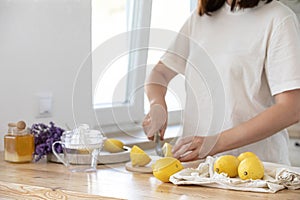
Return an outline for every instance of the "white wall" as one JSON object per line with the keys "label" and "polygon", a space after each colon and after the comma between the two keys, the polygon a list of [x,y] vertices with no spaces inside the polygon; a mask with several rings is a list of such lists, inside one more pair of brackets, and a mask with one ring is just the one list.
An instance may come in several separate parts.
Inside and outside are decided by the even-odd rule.
{"label": "white wall", "polygon": [[[28,125],[37,122],[49,123],[52,120],[65,129],[65,122],[71,127],[74,126],[72,107],[72,97],[73,83],[80,65],[89,54],[91,47],[91,18],[91,7],[90,0],[1,0],[0,3],[0,142],[0,150],[3,150],[3,137],[7,130],[7,122],[15,122],[22,119],[26,121]],[[76,108],[76,122],[81,123],[94,123],[92,116],[91,81],[91,65],[88,61],[84,71],[80,73],[80,82],[78,86],[84,91],[76,100],[80,106]],[[52,93],[53,97],[52,112],[52,117],[48,118],[36,118],[39,106],[36,93]]]}
{"label": "white wall", "polygon": [[290,7],[296,14],[297,15],[299,20],[300,20],[300,0],[279,0],[282,2],[286,5]]}

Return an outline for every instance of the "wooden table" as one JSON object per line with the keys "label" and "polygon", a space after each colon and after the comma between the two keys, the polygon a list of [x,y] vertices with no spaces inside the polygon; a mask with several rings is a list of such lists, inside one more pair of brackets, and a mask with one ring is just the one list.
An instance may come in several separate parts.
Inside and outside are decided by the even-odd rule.
{"label": "wooden table", "polygon": [[50,163],[43,160],[36,163],[16,164],[10,163],[3,161],[3,153],[0,153],[0,199],[76,199],[154,199],[206,199],[210,198],[217,199],[252,199],[300,199],[300,190],[285,190],[272,194],[234,191],[212,188],[196,186],[177,186],[170,183],[163,183],[158,180],[151,174],[145,174],[128,172],[124,167],[124,163],[109,165],[98,165],[98,170],[94,173],[70,173],[62,164]]}

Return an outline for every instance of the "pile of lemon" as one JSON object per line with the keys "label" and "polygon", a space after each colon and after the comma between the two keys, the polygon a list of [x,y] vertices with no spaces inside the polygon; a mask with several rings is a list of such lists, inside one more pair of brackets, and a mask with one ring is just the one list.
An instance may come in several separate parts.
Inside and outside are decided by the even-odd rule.
{"label": "pile of lemon", "polygon": [[218,173],[223,173],[227,174],[227,176],[232,178],[235,177],[239,176],[242,180],[246,180],[250,179],[254,180],[258,179],[262,179],[264,175],[264,168],[263,164],[257,155],[252,152],[243,152],[245,153],[241,153],[238,157],[236,157],[232,155],[224,155],[217,158],[214,164],[214,171]]}

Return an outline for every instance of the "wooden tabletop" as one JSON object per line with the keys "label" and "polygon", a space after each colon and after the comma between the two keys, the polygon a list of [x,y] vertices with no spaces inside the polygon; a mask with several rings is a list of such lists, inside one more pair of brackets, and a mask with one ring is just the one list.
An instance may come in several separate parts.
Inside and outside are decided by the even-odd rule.
{"label": "wooden tabletop", "polygon": [[217,199],[252,199],[300,199],[300,190],[283,190],[274,194],[270,194],[249,192],[244,192],[220,189],[196,186],[177,186],[170,183],[163,183],[158,180],[151,174],[134,173],[126,170],[123,163],[108,165],[98,165],[98,170],[94,173],[75,173],[70,172],[61,164],[47,162],[43,160],[36,163],[32,163],[16,164],[3,161],[3,153],[0,153],[0,199],[80,199],[171,199],[206,199],[210,198]]}

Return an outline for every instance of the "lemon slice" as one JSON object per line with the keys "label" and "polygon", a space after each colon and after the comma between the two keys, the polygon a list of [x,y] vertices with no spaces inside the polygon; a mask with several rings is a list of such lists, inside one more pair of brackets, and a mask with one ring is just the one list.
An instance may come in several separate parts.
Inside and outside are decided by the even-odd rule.
{"label": "lemon slice", "polygon": [[171,157],[165,157],[156,161],[152,166],[153,171],[153,175],[159,180],[163,182],[169,182],[169,180],[170,176],[171,176],[177,172],[182,170],[183,168],[183,167],[180,161],[175,158]]}
{"label": "lemon slice", "polygon": [[164,157],[173,157],[172,150],[172,145],[166,142],[166,144],[165,142],[162,148],[162,152],[163,150]]}
{"label": "lemon slice", "polygon": [[142,149],[135,145],[134,145],[131,150],[130,153],[130,157],[132,166],[141,166],[139,167],[147,165],[151,160],[151,159]]}
{"label": "lemon slice", "polygon": [[104,150],[105,150],[111,153],[115,153],[124,151],[123,146],[124,146],[123,142],[122,142],[119,140],[111,138],[107,139],[104,143],[104,148],[103,146]]}

